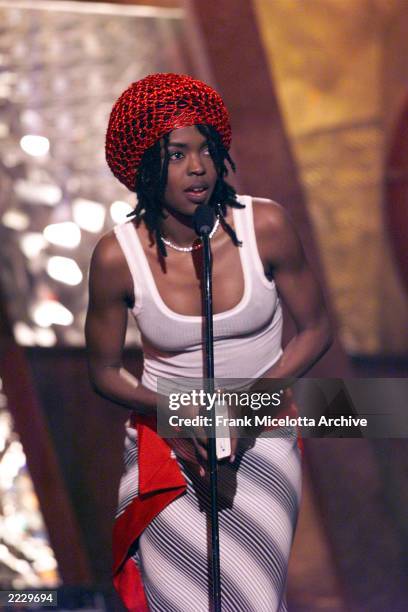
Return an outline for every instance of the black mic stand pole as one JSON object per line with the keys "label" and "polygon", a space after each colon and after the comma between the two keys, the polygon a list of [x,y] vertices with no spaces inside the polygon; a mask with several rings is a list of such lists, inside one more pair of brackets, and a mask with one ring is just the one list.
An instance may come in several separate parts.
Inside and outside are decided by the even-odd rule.
{"label": "black mic stand pole", "polygon": [[[215,404],[213,404],[210,413],[211,423],[208,450],[210,473],[211,524],[211,549],[212,571],[212,586],[213,612],[221,612],[221,587],[220,564],[219,535],[218,508],[217,471],[216,438],[216,423]],[[203,233],[201,238],[203,245],[203,256],[204,262],[203,279],[205,315],[205,338],[206,360],[206,391],[211,394],[214,393],[214,364],[213,331],[212,290],[212,260],[209,233]]]}

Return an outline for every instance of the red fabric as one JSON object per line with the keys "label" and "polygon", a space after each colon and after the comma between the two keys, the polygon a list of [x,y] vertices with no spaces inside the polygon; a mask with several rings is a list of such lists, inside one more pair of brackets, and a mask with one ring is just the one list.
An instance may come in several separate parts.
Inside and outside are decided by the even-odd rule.
{"label": "red fabric", "polygon": [[[160,438],[156,432],[156,417],[147,418],[135,417],[130,424],[137,429],[138,439],[139,494],[116,520],[113,529],[113,544],[114,574],[113,583],[125,606],[129,612],[148,612],[148,607],[144,591],[140,572],[134,560],[128,557],[129,550],[132,545],[154,518],[169,504],[185,491],[186,483],[176,460],[171,457],[171,448],[164,439]],[[294,418],[299,414],[292,398],[288,405],[278,416],[283,418],[287,415]],[[298,443],[302,451],[301,438],[298,437]]]}
{"label": "red fabric", "polygon": [[120,595],[123,603],[129,612],[149,612],[148,606],[143,587],[140,571],[134,561],[130,557],[124,565],[119,573],[115,575],[113,581],[115,588]]}
{"label": "red fabric", "polygon": [[187,75],[168,73],[156,73],[148,76],[130,85],[121,95],[112,109],[108,126],[105,149],[107,162],[114,175],[133,192],[135,188],[137,170],[144,152],[167,133],[175,129],[198,124],[205,124],[213,126],[219,134],[225,148],[229,149],[231,142],[231,130],[228,112],[220,95],[208,85]]}
{"label": "red fabric", "polygon": [[131,546],[153,519],[159,513],[170,503],[185,491],[186,483],[175,459],[171,458],[169,445],[156,434],[156,418],[135,418],[131,425],[137,428],[138,436],[139,478],[139,494],[115,521],[113,532],[114,585],[127,609],[132,612],[144,612],[148,610],[139,569],[134,561],[127,556]]}

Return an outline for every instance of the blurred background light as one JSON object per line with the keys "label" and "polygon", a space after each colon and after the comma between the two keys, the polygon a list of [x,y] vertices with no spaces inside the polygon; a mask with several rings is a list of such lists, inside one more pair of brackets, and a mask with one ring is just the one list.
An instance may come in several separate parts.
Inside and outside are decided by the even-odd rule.
{"label": "blurred background light", "polygon": [[31,232],[23,235],[19,238],[20,247],[25,256],[29,259],[33,258],[38,256],[43,249],[48,245],[42,233],[36,232]]}
{"label": "blurred background light", "polygon": [[47,154],[50,149],[50,141],[44,136],[36,136],[32,134],[25,134],[20,141],[20,146],[24,152],[35,157],[42,157]]}
{"label": "blurred background light", "polygon": [[50,347],[55,345],[57,341],[57,337],[53,329],[48,327],[30,327],[25,321],[17,321],[13,327],[14,335],[17,343],[23,346],[35,346]]}
{"label": "blurred background light", "polygon": [[104,225],[106,213],[105,207],[98,202],[93,201],[81,198],[76,198],[73,202],[72,206],[73,208],[73,217],[75,222],[84,230],[94,233],[99,233],[102,229]]}
{"label": "blurred background light", "polygon": [[133,207],[128,203],[120,200],[116,200],[111,204],[110,209],[110,214],[111,218],[116,224],[123,223],[126,219],[126,215],[133,210]]}
{"label": "blurred background light", "polygon": [[83,276],[77,262],[70,258],[59,256],[53,256],[48,260],[47,267],[47,272],[49,276],[58,281],[74,286],[81,283]]}
{"label": "blurred background light", "polygon": [[21,125],[29,129],[34,128],[38,130],[42,124],[41,116],[38,112],[28,108],[23,110],[20,115]]}
{"label": "blurred background light", "polygon": [[[7,398],[3,390],[2,380],[0,379],[0,448],[0,580],[0,587],[4,589],[5,584],[12,588],[19,589],[33,587],[39,588],[48,586],[54,588],[58,585],[59,579],[56,561],[50,545],[38,502],[28,470],[24,450],[14,425],[8,406]],[[20,332],[25,328],[32,332],[24,322],[19,321]]]}
{"label": "blurred background light", "polygon": [[32,317],[35,323],[41,327],[48,327],[52,325],[57,325],[68,326],[72,324],[74,319],[73,314],[64,306],[59,302],[55,300],[43,300],[32,308]]}
{"label": "blurred background light", "polygon": [[[5,44],[0,49],[0,173],[4,245],[0,278],[12,322],[24,322],[26,327],[17,326],[16,341],[23,346],[84,346],[83,313],[87,299],[87,286],[84,280],[92,252],[100,236],[114,225],[128,221],[126,216],[137,204],[136,194],[131,193],[112,176],[105,159],[105,133],[113,102],[130,83],[150,72],[172,72],[176,63],[180,72],[188,70],[178,43],[184,18],[182,10],[108,3],[39,1],[0,0],[0,22],[4,27]],[[32,318],[32,307],[47,298],[62,303],[73,315],[72,326],[54,327],[49,320],[42,334]],[[140,336],[131,330],[126,337],[126,344],[140,344]],[[72,257],[76,262],[64,265],[63,260],[49,259],[57,256]]]}
{"label": "blurred background light", "polygon": [[15,181],[14,187],[14,191],[17,196],[28,203],[35,204],[42,204],[48,206],[54,206],[58,204],[62,197],[62,191],[60,187],[54,184],[44,183],[39,183],[29,180],[19,179]]}
{"label": "blurred background light", "polygon": [[62,222],[60,223],[50,224],[44,228],[43,233],[44,238],[49,242],[56,245],[68,248],[74,248],[78,246],[81,240],[81,231],[75,222]]}
{"label": "blurred background light", "polygon": [[24,152],[32,156],[37,157],[45,156],[49,152],[50,144],[48,138],[43,136],[35,135],[24,135],[20,141],[20,145]]}
{"label": "blurred background light", "polygon": [[2,156],[2,162],[5,168],[7,169],[11,169],[17,166],[21,161],[21,157],[20,153],[15,150],[7,150],[5,146],[4,149],[4,153]]}
{"label": "blurred background light", "polygon": [[23,321],[18,321],[13,325],[14,336],[17,343],[23,346],[34,346],[36,343],[35,338],[35,334],[34,330]]}
{"label": "blurred background light", "polygon": [[10,128],[9,127],[6,123],[2,122],[0,122],[0,138],[4,138],[8,136],[10,132]]}
{"label": "blurred background light", "polygon": [[[47,552],[43,552],[42,555],[38,555],[38,557],[33,563],[33,568],[38,572],[43,572],[57,569],[57,564],[54,558]],[[33,548],[31,555],[32,557],[36,551],[37,547]]]}
{"label": "blurred background light", "polygon": [[0,486],[2,489],[11,487],[13,481],[22,467],[25,466],[26,461],[22,446],[20,442],[16,440],[10,442],[0,461]]}
{"label": "blurred background light", "polygon": [[54,346],[57,342],[57,336],[52,328],[34,328],[34,333],[35,343],[40,346],[45,347],[49,347]]}
{"label": "blurred background light", "polygon": [[0,414],[0,452],[2,453],[5,447],[11,432],[11,418],[9,414],[5,411],[1,411]]}
{"label": "blurred background light", "polygon": [[19,210],[13,209],[8,209],[4,214],[2,218],[2,222],[4,226],[17,231],[23,231],[28,228],[30,222],[28,216],[23,212]]}

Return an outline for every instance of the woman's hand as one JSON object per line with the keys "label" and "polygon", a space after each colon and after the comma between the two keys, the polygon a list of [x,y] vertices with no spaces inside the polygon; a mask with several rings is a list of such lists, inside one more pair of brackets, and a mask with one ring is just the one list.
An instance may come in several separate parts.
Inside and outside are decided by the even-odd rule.
{"label": "woman's hand", "polygon": [[[197,469],[200,476],[204,477],[208,471],[209,467],[208,463],[209,459],[209,440],[210,428],[200,425],[196,425],[182,428],[186,435],[181,438],[173,438],[170,442],[172,447],[176,454]],[[178,415],[180,419],[188,419],[192,420],[200,415],[200,407],[196,405],[190,404],[189,405],[178,408]],[[231,450],[230,456],[224,459],[233,462],[235,459],[235,455],[238,442],[238,430],[234,427],[229,427]],[[229,418],[236,418],[236,407],[232,405],[228,405],[228,414]],[[211,415],[210,411],[206,411],[204,416],[208,417]],[[203,416],[202,410],[200,416]]]}

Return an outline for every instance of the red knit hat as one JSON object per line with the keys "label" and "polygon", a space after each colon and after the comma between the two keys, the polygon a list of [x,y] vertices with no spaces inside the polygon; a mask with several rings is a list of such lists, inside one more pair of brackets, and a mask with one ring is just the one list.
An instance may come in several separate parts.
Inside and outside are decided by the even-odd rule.
{"label": "red knit hat", "polygon": [[226,149],[229,149],[231,142],[231,130],[228,112],[220,95],[208,85],[187,75],[168,73],[156,73],[131,84],[122,94],[116,102],[111,113],[106,136],[106,159],[114,175],[132,191],[135,191],[135,185],[137,170],[144,152],[165,134],[175,129],[198,124],[209,124],[217,130]]}

